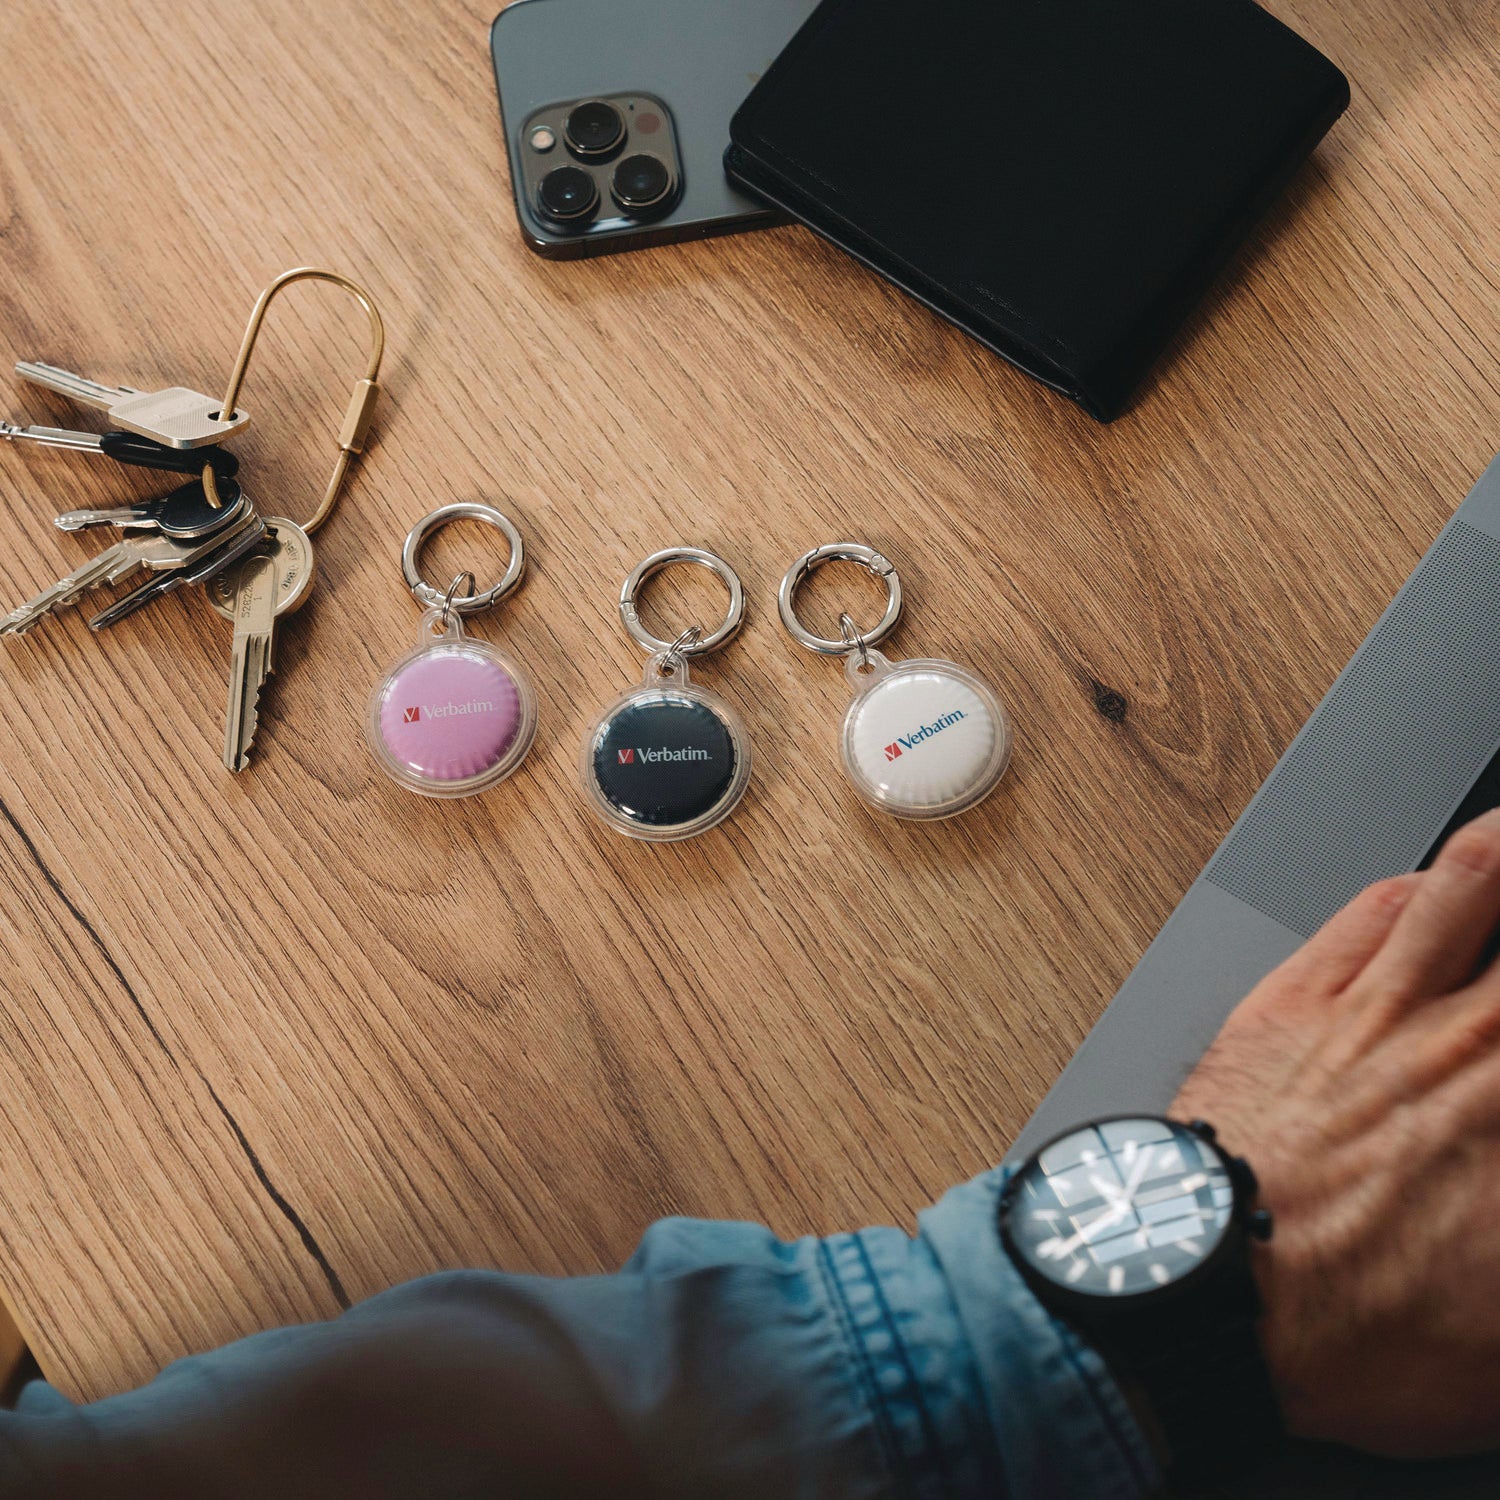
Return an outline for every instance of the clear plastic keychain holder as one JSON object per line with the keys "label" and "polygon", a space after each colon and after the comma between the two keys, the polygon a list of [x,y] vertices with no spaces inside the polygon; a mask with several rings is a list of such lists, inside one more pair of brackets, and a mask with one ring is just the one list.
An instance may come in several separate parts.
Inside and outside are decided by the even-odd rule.
{"label": "clear plastic keychain holder", "polygon": [[[535,741],[538,699],[528,674],[506,654],[463,631],[462,617],[491,608],[519,585],[526,565],[521,534],[499,510],[486,505],[466,502],[445,506],[423,518],[409,533],[402,554],[403,577],[417,602],[425,606],[414,648],[391,667],[372,693],[366,715],[366,738],[379,766],[395,783],[429,798],[460,798],[488,790],[516,771]],[[510,562],[498,584],[478,593],[473,573],[459,574],[443,593],[422,578],[419,568],[421,548],[437,529],[458,519],[479,520],[503,532],[511,548]]]}
{"label": "clear plastic keychain holder", "polygon": [[[583,742],[579,765],[580,782],[592,808],[608,826],[630,837],[654,843],[686,839],[717,826],[735,810],[748,785],[751,759],[749,737],[739,713],[725,699],[692,683],[689,660],[719,649],[737,634],[744,617],[744,594],[739,578],[723,559],[701,549],[681,547],[663,550],[643,560],[623,585],[618,608],[623,626],[633,640],[651,653],[641,684],[620,695],[604,711]],[[722,623],[708,635],[694,625],[670,641],[653,636],[640,621],[637,604],[641,587],[655,573],[681,562],[709,568],[725,583],[730,602]]]}
{"label": "clear plastic keychain holder", "polygon": [[[783,625],[798,644],[822,655],[844,657],[846,674],[854,692],[839,739],[847,779],[869,806],[902,819],[933,820],[953,816],[974,806],[993,791],[1009,768],[1013,737],[1010,717],[991,686],[969,669],[943,658],[892,661],[874,647],[889,635],[901,616],[904,598],[895,565],[870,546],[853,542],[828,544],[802,555],[784,575],[777,600]],[[797,590],[816,569],[834,561],[851,561],[869,570],[886,588],[887,604],[880,622],[861,633],[847,613],[841,616],[841,638],[818,637],[803,626],[795,611]]]}

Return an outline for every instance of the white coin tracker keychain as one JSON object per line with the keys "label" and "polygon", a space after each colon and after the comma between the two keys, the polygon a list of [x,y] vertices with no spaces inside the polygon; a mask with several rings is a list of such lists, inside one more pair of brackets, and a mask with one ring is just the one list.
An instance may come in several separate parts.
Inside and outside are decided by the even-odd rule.
{"label": "white coin tracker keychain", "polygon": [[[395,663],[372,693],[366,717],[366,738],[380,766],[393,781],[419,794],[440,798],[465,797],[493,787],[520,767],[534,740],[537,721],[537,698],[528,675],[504,653],[464,632],[462,618],[490,608],[513,592],[522,580],[526,560],[521,535],[505,515],[489,505],[463,502],[443,506],[421,519],[407,535],[401,558],[404,582],[424,609],[415,648]],[[510,559],[500,582],[478,593],[473,572],[460,573],[444,592],[422,578],[419,566],[422,549],[440,527],[464,519],[484,522],[504,534],[510,546]]]}
{"label": "white coin tracker keychain", "polygon": [[[609,826],[632,838],[663,843],[688,838],[714,827],[730,815],[745,793],[750,771],[750,743],[740,716],[727,701],[691,683],[688,660],[716,651],[736,635],[744,619],[744,593],[739,577],[723,559],[701,548],[677,547],[653,553],[637,566],[623,585],[619,601],[620,618],[631,639],[651,653],[642,683],[608,705],[581,747],[580,776],[591,806]],[[707,635],[695,624],[670,641],[653,636],[640,621],[637,599],[646,581],[664,568],[687,563],[709,569],[724,583],[730,598],[723,622]]]}
{"label": "white coin tracker keychain", "polygon": [[[903,819],[941,819],[967,810],[988,795],[1004,776],[1011,757],[1012,733],[1009,717],[991,686],[956,662],[940,659],[890,660],[874,647],[892,632],[904,608],[901,585],[895,566],[875,549],[859,543],[845,542],[816,547],[795,561],[782,580],[777,601],[783,624],[796,643],[819,654],[845,657],[846,676],[856,692],[844,720],[840,746],[846,774],[857,792],[872,807]],[[869,570],[886,587],[887,605],[879,623],[862,633],[847,613],[840,615],[841,638],[818,637],[802,626],[795,609],[797,591],[815,570],[833,561],[853,562]]]}

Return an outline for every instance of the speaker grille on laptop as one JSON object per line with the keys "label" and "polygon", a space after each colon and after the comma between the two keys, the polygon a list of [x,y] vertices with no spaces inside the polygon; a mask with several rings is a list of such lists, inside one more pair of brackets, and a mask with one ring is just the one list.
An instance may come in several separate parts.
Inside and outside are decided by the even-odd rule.
{"label": "speaker grille on laptop", "polygon": [[1207,869],[1207,878],[1301,935],[1309,936],[1366,884],[1417,866],[1500,743],[1500,541],[1457,520],[1447,528],[1248,808]]}

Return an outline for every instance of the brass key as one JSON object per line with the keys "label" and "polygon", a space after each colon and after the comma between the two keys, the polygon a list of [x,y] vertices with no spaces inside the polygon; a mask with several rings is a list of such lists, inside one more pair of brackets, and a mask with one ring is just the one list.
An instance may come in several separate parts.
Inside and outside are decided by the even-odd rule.
{"label": "brass key", "polygon": [[258,723],[260,702],[266,679],[275,669],[275,628],[280,617],[298,610],[306,601],[315,580],[315,560],[311,542],[302,528],[282,518],[272,518],[265,523],[273,535],[269,543],[236,567],[217,575],[206,589],[212,606],[234,623],[223,761],[226,768],[235,773],[247,768]]}

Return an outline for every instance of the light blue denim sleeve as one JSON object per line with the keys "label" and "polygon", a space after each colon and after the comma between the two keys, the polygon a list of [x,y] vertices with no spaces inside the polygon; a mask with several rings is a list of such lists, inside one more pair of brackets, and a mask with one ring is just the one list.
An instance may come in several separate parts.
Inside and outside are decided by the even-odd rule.
{"label": "light blue denim sleeve", "polygon": [[[312,1388],[313,1371],[361,1370],[395,1355],[403,1370],[401,1417],[372,1409],[361,1429],[372,1444],[403,1428],[400,1462],[380,1460],[378,1494],[408,1494],[395,1475],[409,1472],[413,1498],[458,1500],[490,1493],[515,1434],[546,1433],[553,1414],[580,1400],[617,1438],[643,1494],[686,1500],[1134,1500],[1157,1486],[1156,1465],[1103,1363],[1042,1309],[1006,1261],[994,1226],[1001,1176],[995,1171],[956,1189],[921,1216],[915,1237],[889,1227],[784,1244],[759,1225],[665,1220],[651,1227],[634,1256],[613,1276],[557,1280],[489,1272],[446,1273],[393,1289],[328,1323],[271,1332],[171,1366],[144,1389],[78,1409],[44,1387],[32,1389],[18,1412],[0,1415],[0,1498],[47,1494],[51,1465],[115,1460],[111,1473],[150,1472],[177,1443],[223,1454],[244,1441],[244,1427],[275,1423],[277,1391]],[[207,1460],[191,1491],[207,1500],[220,1493]],[[255,1494],[249,1460],[239,1460],[235,1496]],[[297,1435],[277,1434],[279,1463],[294,1465]],[[462,1395],[442,1392],[439,1372],[462,1371]],[[423,1403],[463,1430],[445,1433]]]}

